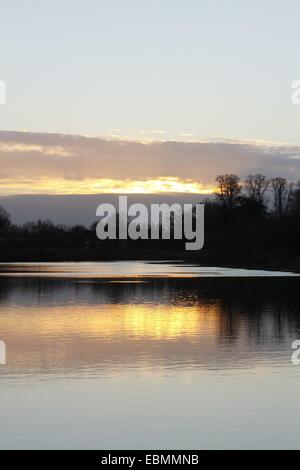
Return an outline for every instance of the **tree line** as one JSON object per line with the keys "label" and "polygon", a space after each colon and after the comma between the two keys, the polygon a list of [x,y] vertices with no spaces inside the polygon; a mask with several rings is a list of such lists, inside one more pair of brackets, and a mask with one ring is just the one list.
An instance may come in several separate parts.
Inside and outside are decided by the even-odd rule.
{"label": "tree line", "polygon": [[283,177],[269,178],[260,174],[250,175],[243,181],[235,174],[223,174],[216,177],[216,192],[214,197],[205,201],[205,242],[204,249],[198,252],[188,253],[184,250],[185,240],[99,240],[96,235],[96,221],[89,228],[81,225],[72,226],[57,225],[48,220],[33,222],[17,225],[11,223],[10,215],[0,207],[0,261],[58,261],[116,259],[161,259],[180,258],[212,265],[250,266],[300,270],[300,183],[290,183]]}
{"label": "tree line", "polygon": [[228,210],[231,210],[237,207],[245,207],[260,215],[272,213],[276,216],[281,217],[292,213],[299,210],[300,196],[300,182],[296,183],[289,183],[285,178],[277,177],[269,179],[265,175],[257,174],[248,176],[242,185],[239,176],[232,174],[221,175],[216,178],[217,188],[216,196],[218,203]]}
{"label": "tree line", "polygon": [[224,174],[216,178],[216,192],[214,200],[207,202],[205,209],[205,252],[199,254],[199,259],[210,264],[222,264],[226,265],[259,267],[294,270],[300,271],[300,183],[292,183],[281,177],[269,178],[264,175],[258,174],[250,175],[242,182],[238,175],[231,174]]}

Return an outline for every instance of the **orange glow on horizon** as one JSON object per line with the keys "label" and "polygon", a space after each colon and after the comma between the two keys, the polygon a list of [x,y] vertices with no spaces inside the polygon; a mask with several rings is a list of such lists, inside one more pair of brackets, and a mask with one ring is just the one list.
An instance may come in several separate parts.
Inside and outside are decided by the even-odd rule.
{"label": "orange glow on horizon", "polygon": [[151,179],[139,180],[126,179],[122,180],[112,179],[90,179],[74,180],[61,178],[59,179],[43,178],[32,180],[22,180],[0,179],[1,195],[34,194],[59,195],[70,194],[146,194],[175,193],[206,194],[214,194],[215,188],[190,179],[181,179],[177,177],[160,177]]}

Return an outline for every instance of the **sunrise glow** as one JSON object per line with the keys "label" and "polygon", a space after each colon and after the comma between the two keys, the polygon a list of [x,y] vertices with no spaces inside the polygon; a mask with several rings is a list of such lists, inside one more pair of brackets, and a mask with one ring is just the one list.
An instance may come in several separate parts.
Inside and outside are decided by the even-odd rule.
{"label": "sunrise glow", "polygon": [[28,194],[108,194],[118,194],[122,193],[129,194],[148,194],[171,193],[210,194],[215,193],[215,188],[211,186],[207,186],[190,179],[181,179],[177,177],[164,177],[155,179],[136,180],[126,179],[122,180],[116,179],[88,179],[76,180],[60,178],[42,178],[33,180],[27,179],[12,182],[10,179],[0,179],[0,193],[3,195]]}

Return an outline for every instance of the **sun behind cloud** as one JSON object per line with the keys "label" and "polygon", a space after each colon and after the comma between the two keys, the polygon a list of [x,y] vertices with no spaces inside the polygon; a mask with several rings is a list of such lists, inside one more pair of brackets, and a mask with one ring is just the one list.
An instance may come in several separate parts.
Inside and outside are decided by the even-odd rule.
{"label": "sun behind cloud", "polygon": [[146,143],[131,140],[97,138],[78,135],[0,131],[0,195],[33,194],[100,194],[106,193],[143,194],[173,193],[208,194],[215,192],[215,179],[219,174],[232,173],[239,175],[244,180],[249,174],[258,173],[265,174],[269,177],[283,176],[289,181],[298,181],[300,172],[300,146],[281,142],[249,141],[239,141],[228,139],[218,139],[203,141],[164,141],[156,140]]}

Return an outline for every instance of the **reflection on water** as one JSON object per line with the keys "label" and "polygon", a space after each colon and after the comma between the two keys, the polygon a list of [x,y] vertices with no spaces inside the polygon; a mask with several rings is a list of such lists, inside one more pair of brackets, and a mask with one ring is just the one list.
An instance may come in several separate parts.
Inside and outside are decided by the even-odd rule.
{"label": "reflection on water", "polygon": [[0,338],[7,344],[7,366],[0,366],[0,447],[5,448],[167,448],[298,447],[297,430],[300,413],[297,397],[300,369],[291,364],[291,343],[300,337],[299,278],[194,278],[161,277],[142,279],[138,282],[113,282],[103,279],[88,278],[26,277],[1,277],[0,288]]}
{"label": "reflection on water", "polygon": [[49,277],[104,278],[120,278],[124,280],[128,278],[134,279],[138,278],[167,277],[174,277],[178,278],[189,277],[292,277],[299,277],[299,274],[287,272],[258,270],[225,268],[217,267],[203,267],[196,265],[192,265],[181,262],[153,262],[131,261],[114,261],[112,262],[83,262],[77,263],[71,262],[53,263],[0,263],[0,274],[6,277],[10,275],[23,277],[25,276],[36,277],[45,276]]}

